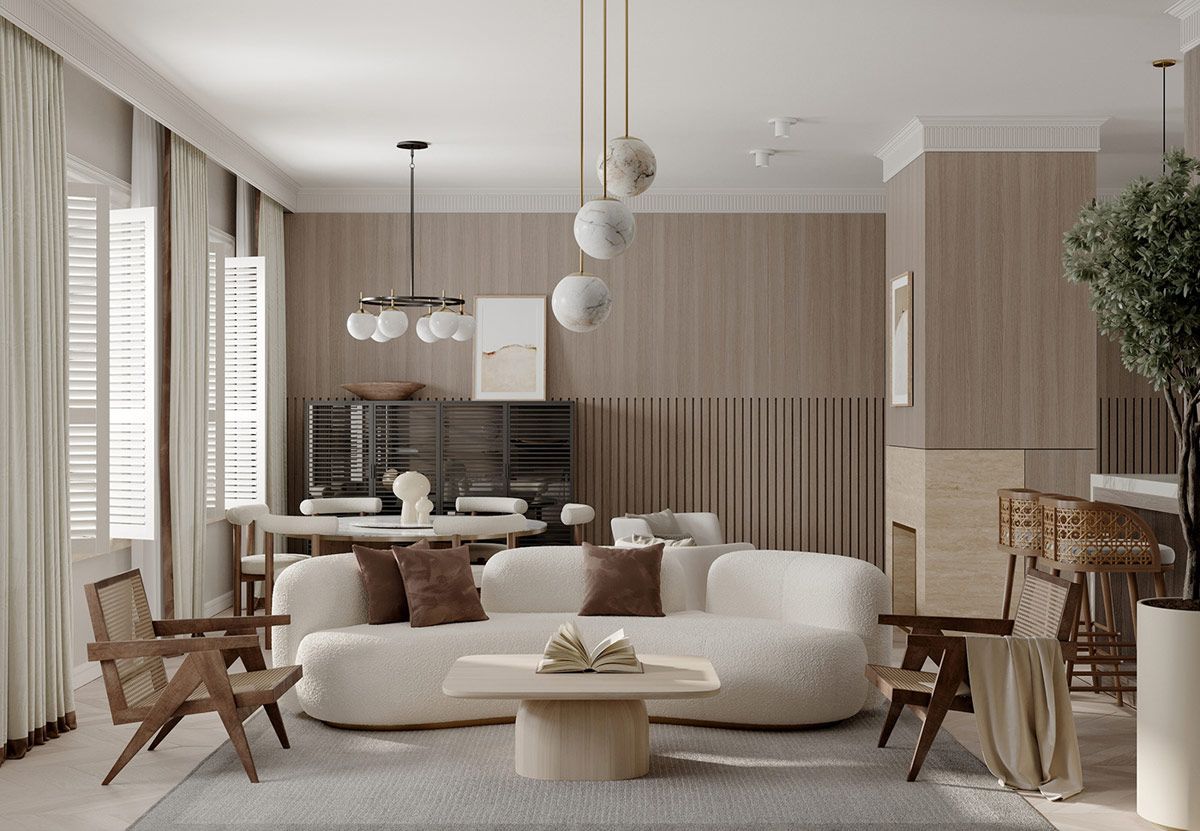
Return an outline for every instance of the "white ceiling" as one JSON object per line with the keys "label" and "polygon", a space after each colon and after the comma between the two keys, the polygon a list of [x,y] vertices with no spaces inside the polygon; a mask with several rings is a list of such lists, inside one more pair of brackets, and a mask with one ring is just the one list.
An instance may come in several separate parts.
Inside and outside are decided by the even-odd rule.
{"label": "white ceiling", "polygon": [[[1178,54],[1180,22],[1164,14],[1168,0],[632,0],[632,132],[650,142],[659,159],[658,189],[849,189],[881,187],[881,164],[872,154],[913,116],[1108,116],[1102,131],[1099,187],[1112,188],[1159,167],[1160,79],[1150,60]],[[307,188],[393,188],[407,184],[407,164],[393,145],[401,138],[424,138],[435,146],[418,159],[419,187],[455,189],[569,189],[576,186],[578,127],[577,3],[570,0],[267,0],[71,0],[73,5]],[[600,145],[600,0],[588,0],[588,159],[593,161]],[[621,1],[610,4],[609,134],[622,133]],[[1168,139],[1182,144],[1183,71],[1179,65],[1168,76]],[[766,119],[776,113],[802,117],[791,139],[774,139]],[[783,150],[767,169],[755,169],[748,151],[759,146]]]}

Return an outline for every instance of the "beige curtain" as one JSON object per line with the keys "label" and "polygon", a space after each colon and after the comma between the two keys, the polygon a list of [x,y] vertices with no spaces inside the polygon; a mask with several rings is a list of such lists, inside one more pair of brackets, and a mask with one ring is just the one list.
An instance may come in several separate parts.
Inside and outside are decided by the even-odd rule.
{"label": "beige curtain", "polygon": [[286,412],[286,341],[284,245],[283,207],[269,197],[261,195],[259,200],[257,254],[265,258],[266,275],[265,308],[266,322],[266,499],[268,505],[274,513],[288,513],[286,490],[287,417]]}
{"label": "beige curtain", "polygon": [[171,612],[176,617],[196,617],[202,614],[205,523],[207,328],[207,241],[208,235],[207,156],[179,136],[171,133],[168,162],[170,197],[170,234],[169,283],[170,299],[168,439],[169,526],[170,553],[173,591]]}
{"label": "beige curtain", "polygon": [[61,58],[0,17],[0,291],[0,494],[0,714],[4,725],[0,757],[21,758],[29,748],[75,726],[70,647],[70,557],[67,502],[66,315],[66,192]]}

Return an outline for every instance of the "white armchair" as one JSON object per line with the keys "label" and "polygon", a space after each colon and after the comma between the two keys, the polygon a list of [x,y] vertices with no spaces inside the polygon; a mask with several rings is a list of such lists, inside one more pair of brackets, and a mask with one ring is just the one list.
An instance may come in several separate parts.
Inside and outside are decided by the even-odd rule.
{"label": "white armchair", "polygon": [[[691,537],[697,546],[718,545],[725,543],[719,517],[715,513],[705,512],[685,512],[674,514],[682,532]],[[614,541],[634,534],[653,536],[650,526],[645,520],[638,518],[613,517],[610,522]]]}

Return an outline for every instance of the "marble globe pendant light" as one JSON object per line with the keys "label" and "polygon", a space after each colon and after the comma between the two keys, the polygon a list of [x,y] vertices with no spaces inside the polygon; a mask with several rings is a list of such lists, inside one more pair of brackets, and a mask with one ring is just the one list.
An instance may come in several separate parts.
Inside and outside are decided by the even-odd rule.
{"label": "marble globe pendant light", "polygon": [[[601,177],[603,192],[601,199],[588,201],[581,205],[574,222],[574,235],[577,243],[584,253],[596,259],[611,259],[620,255],[633,243],[636,235],[636,223],[632,211],[620,201],[609,196],[606,154],[601,161]],[[607,1],[604,0],[603,8],[602,113],[602,147],[607,144]],[[582,96],[582,72],[581,68],[581,100]]]}
{"label": "marble globe pendant light", "polygon": [[[585,249],[581,244],[579,254],[579,270],[567,275],[558,282],[551,296],[551,309],[560,325],[572,332],[583,333],[592,331],[601,325],[610,314],[612,302],[611,293],[603,280],[585,272]],[[581,209],[586,206],[584,200],[584,52],[584,2],[580,0],[580,111],[579,194]]]}
{"label": "marble globe pendant light", "polygon": [[646,192],[654,180],[657,170],[656,157],[647,143],[641,139],[630,135],[629,126],[629,64],[629,0],[625,0],[625,53],[624,58],[625,126],[624,135],[612,139],[607,143],[605,153],[597,159],[597,175],[603,183],[607,177],[607,191],[625,199]]}
{"label": "marble globe pendant light", "polygon": [[[428,142],[418,140],[400,141],[396,147],[410,152],[410,201],[409,218],[410,240],[410,295],[398,295],[393,288],[389,295],[364,297],[360,294],[359,308],[347,318],[347,329],[351,336],[360,340],[371,340],[382,343],[403,336],[408,329],[410,321],[402,308],[423,308],[427,310],[414,327],[419,338],[427,343],[453,339],[461,341],[471,340],[474,333],[474,319],[468,324],[463,324],[465,297],[417,295],[415,288],[415,151],[429,148]],[[378,318],[365,311],[364,305],[382,307]]]}

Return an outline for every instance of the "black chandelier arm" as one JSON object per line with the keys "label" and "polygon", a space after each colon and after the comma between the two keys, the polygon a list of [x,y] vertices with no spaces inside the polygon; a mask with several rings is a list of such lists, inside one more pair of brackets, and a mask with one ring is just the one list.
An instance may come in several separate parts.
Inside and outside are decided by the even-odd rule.
{"label": "black chandelier arm", "polygon": [[391,306],[412,308],[427,307],[445,307],[455,309],[466,306],[465,298],[434,296],[410,295],[406,296],[396,295],[362,297],[361,304],[382,307],[391,307]]}

